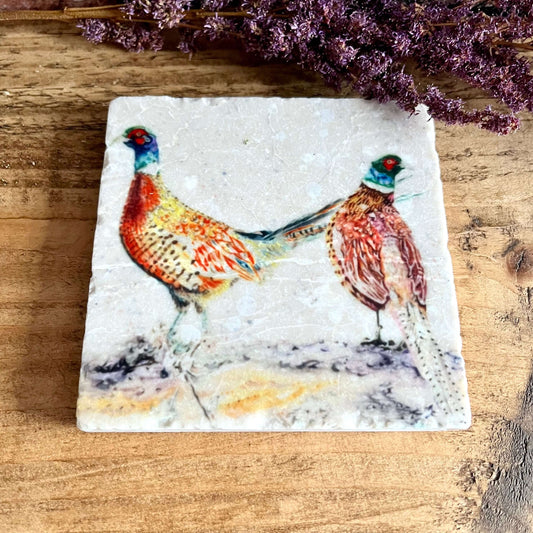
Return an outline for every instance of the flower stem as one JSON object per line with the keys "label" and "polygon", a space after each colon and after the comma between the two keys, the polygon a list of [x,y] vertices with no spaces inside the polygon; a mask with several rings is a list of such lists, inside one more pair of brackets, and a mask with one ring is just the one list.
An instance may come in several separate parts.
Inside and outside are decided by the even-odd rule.
{"label": "flower stem", "polygon": [[122,20],[126,18],[125,14],[120,10],[118,5],[109,6],[82,8],[65,8],[62,10],[24,10],[0,11],[0,21],[15,21],[40,20],[73,21],[79,19],[91,18],[108,19],[117,19]]}
{"label": "flower stem", "polygon": [[[112,4],[104,6],[84,7],[67,7],[61,10],[12,10],[0,11],[0,22],[11,21],[28,21],[32,20],[45,21],[59,21],[70,22],[83,19],[105,19],[109,20],[139,22],[151,24],[159,24],[156,20],[129,17],[121,10],[122,4]],[[184,11],[183,19],[191,21],[213,17],[238,18],[250,18],[253,16],[248,12],[243,10],[237,11],[208,11],[200,9]],[[493,46],[511,47],[527,51],[533,50],[533,43],[497,40],[493,42]],[[443,22],[431,24],[434,27],[457,26],[458,22]],[[276,13],[285,8],[278,8],[270,14],[275,18],[286,18],[286,14]],[[181,23],[177,27],[186,27],[201,30],[198,26]],[[479,4],[482,0],[473,0],[472,6]],[[423,9],[421,5],[417,4],[418,8]]]}
{"label": "flower stem", "polygon": [[[113,5],[81,8],[71,7],[67,7],[62,10],[22,10],[0,11],[0,22],[5,21],[51,20],[58,21],[69,21],[92,18],[103,19],[110,19],[122,21],[126,20],[141,21],[137,19],[128,17],[120,8],[120,4]],[[184,13],[184,18],[187,19],[218,17],[230,17],[247,18],[251,17],[250,13],[243,11],[219,11],[189,10]],[[157,21],[143,19],[142,22],[157,23]]]}

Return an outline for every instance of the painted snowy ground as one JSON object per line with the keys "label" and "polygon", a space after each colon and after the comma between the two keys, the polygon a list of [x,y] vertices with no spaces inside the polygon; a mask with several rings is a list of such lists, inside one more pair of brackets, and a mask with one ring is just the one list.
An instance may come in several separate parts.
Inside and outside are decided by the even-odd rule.
{"label": "painted snowy ground", "polygon": [[[204,342],[196,351],[201,357],[192,356],[188,361],[177,361],[164,341],[154,344],[139,336],[113,359],[98,365],[84,364],[81,380],[79,414],[83,415],[84,429],[156,431],[180,430],[337,430],[404,430],[453,428],[456,421],[448,419],[443,427],[436,416],[431,390],[413,365],[405,345],[378,346],[373,344],[319,343],[298,346],[289,344],[243,346],[230,354],[219,354]],[[448,355],[460,379],[464,371],[461,358]]]}

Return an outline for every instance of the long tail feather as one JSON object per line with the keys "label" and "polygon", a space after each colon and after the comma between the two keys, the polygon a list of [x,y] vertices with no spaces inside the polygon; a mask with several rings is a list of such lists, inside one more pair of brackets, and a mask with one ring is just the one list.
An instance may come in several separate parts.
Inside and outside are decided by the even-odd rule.
{"label": "long tail feather", "polygon": [[440,348],[432,335],[429,323],[424,310],[412,302],[394,305],[393,313],[403,331],[407,346],[421,375],[431,386],[437,406],[446,417],[453,417],[453,426],[466,427],[470,424],[470,414],[464,402],[464,394],[458,381],[460,374],[453,367],[453,357],[443,352]]}
{"label": "long tail feather", "polygon": [[[304,216],[292,221],[286,225],[276,230],[272,231],[244,232],[238,232],[240,235],[253,240],[265,242],[272,241],[281,236],[288,240],[297,240],[321,233],[325,230],[328,221],[323,220],[327,218],[342,204],[343,200],[338,200],[328,204],[318,211]],[[322,225],[318,223],[325,221]]]}

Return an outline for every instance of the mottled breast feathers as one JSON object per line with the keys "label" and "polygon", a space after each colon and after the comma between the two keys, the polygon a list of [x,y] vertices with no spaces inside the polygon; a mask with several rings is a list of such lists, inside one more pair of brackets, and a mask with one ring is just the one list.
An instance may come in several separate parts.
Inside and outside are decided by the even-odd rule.
{"label": "mottled breast feathers", "polygon": [[[328,228],[327,236],[330,258],[343,284],[353,295],[370,308],[377,311],[385,307],[391,296],[391,289],[405,297],[413,297],[420,306],[424,307],[426,298],[426,286],[421,258],[413,240],[411,232],[392,203],[392,195],[387,195],[362,185],[358,191],[347,200],[334,216]],[[401,271],[405,271],[405,276],[394,276]]]}
{"label": "mottled breast feathers", "polygon": [[253,255],[239,239],[232,235],[233,231],[230,227],[186,206],[171,194],[164,186],[159,176],[150,176],[138,173],[132,183],[124,209],[120,229],[120,233],[125,247],[134,260],[148,272],[175,289],[200,294],[210,292],[218,288],[223,288],[239,277],[248,280],[259,280],[259,274]]}

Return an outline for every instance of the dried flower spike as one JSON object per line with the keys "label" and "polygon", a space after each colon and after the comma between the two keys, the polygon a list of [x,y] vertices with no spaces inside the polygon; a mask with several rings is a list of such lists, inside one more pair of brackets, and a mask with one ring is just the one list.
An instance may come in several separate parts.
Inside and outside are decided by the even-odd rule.
{"label": "dried flower spike", "polygon": [[[533,80],[530,61],[522,55],[522,50],[529,48],[533,34],[533,3],[529,0],[374,0],[224,0],[125,0],[121,9],[129,21],[83,20],[79,24],[91,42],[115,42],[129,50],[160,49],[163,43],[161,30],[182,27],[179,49],[186,52],[193,50],[199,38],[214,40],[231,37],[240,39],[246,50],[266,60],[281,60],[295,63],[306,69],[320,73],[327,82],[339,88],[349,86],[365,97],[375,98],[381,102],[394,101],[405,111],[414,112],[417,104],[425,104],[434,118],[449,124],[473,124],[499,134],[506,134],[517,129],[520,123],[515,113],[524,110],[533,111]],[[489,108],[468,110],[462,100],[449,98],[433,85],[421,86],[405,68],[407,62],[412,63],[425,75],[449,74],[485,91],[509,109],[506,114]]]}

